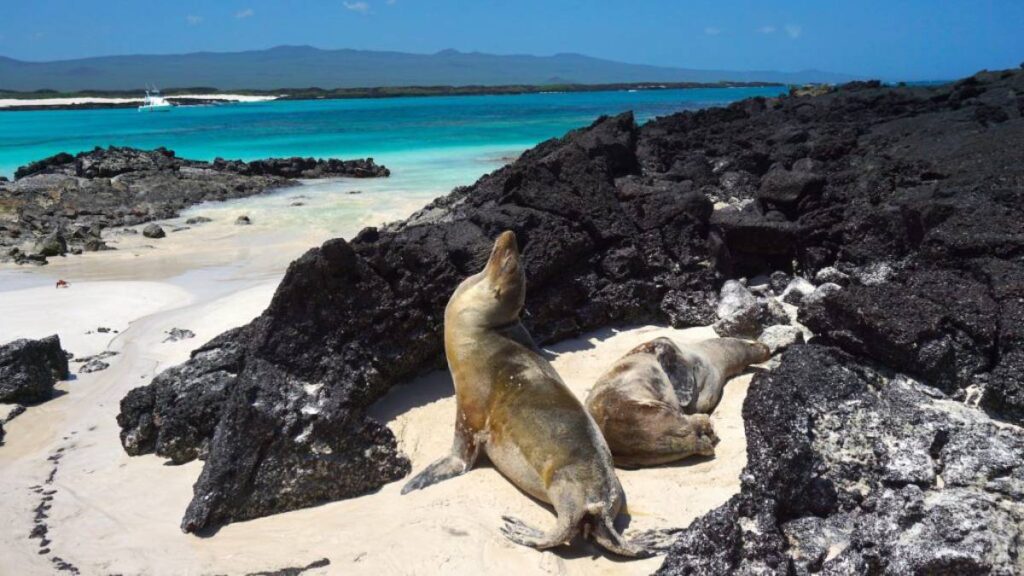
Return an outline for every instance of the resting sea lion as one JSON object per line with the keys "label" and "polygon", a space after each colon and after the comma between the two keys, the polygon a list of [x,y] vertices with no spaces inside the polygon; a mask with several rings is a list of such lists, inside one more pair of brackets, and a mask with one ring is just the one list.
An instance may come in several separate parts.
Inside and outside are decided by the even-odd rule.
{"label": "resting sea lion", "polygon": [[638,346],[621,358],[600,377],[588,396],[585,406],[602,431],[619,466],[651,466],[679,460],[692,455],[712,456],[718,440],[707,415],[719,404],[726,380],[742,372],[748,365],[767,360],[770,355],[765,345],[733,338],[715,338],[681,348],[668,338],[660,337]]}
{"label": "resting sea lion", "polygon": [[524,492],[555,507],[557,526],[545,533],[507,516],[502,531],[513,542],[543,550],[568,543],[581,531],[607,550],[625,556],[646,555],[646,551],[617,532],[612,523],[624,503],[624,493],[614,471],[611,452],[591,416],[538,351],[519,319],[525,297],[525,277],[514,233],[504,231],[496,241],[484,270],[460,283],[446,306],[444,324],[445,350],[456,393],[457,411],[452,453],[432,463],[404,486],[403,494],[464,473],[472,467],[482,448],[497,469]]}

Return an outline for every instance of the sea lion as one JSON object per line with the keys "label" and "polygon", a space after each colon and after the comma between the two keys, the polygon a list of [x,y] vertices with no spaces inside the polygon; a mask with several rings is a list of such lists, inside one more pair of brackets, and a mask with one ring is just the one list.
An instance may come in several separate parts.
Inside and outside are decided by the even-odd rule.
{"label": "sea lion", "polygon": [[610,447],[617,465],[630,467],[659,465],[695,455],[711,456],[718,441],[708,417],[720,401],[726,381],[741,372],[749,365],[767,360],[771,355],[764,344],[733,338],[716,338],[681,347],[668,338],[660,337],[638,346],[621,358],[597,380],[586,401],[587,410],[597,423]]}
{"label": "sea lion", "polygon": [[445,352],[456,392],[457,410],[452,453],[430,464],[403,487],[402,494],[463,474],[472,467],[482,449],[502,474],[527,494],[553,506],[558,519],[554,528],[545,533],[506,515],[502,533],[515,543],[543,550],[569,543],[581,530],[604,548],[619,555],[635,557],[649,554],[642,546],[626,540],[612,525],[626,498],[615,473],[611,452],[593,419],[548,362],[540,354],[519,319],[525,297],[525,276],[515,236],[510,230],[498,236],[484,270],[462,281],[447,304],[444,320]]}

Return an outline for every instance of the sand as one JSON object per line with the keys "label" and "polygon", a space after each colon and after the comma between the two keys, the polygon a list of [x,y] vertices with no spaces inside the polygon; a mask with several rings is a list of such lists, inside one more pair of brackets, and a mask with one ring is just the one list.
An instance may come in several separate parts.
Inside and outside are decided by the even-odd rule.
{"label": "sand", "polygon": [[[487,464],[460,477],[402,497],[398,481],[368,496],[227,526],[209,539],[182,534],[177,528],[202,464],[168,466],[156,456],[130,458],[121,450],[115,418],[120,398],[132,387],[146,383],[156,372],[185,360],[191,348],[223,330],[250,320],[267,305],[275,283],[268,282],[200,304],[181,297],[174,287],[145,282],[150,293],[159,294],[139,318],[117,318],[131,323],[109,343],[120,352],[107,371],[82,375],[58,387],[67,394],[33,408],[7,425],[8,439],[0,451],[0,507],[7,521],[0,531],[0,574],[46,574],[52,569],[47,556],[38,555],[38,541],[27,539],[39,497],[28,489],[42,482],[53,466],[46,458],[64,449],[53,486],[56,490],[48,523],[51,552],[88,574],[235,574],[305,565],[325,557],[331,564],[309,574],[433,574],[437,573],[546,574],[648,574],[661,564],[659,558],[628,562],[608,557],[588,544],[542,553],[509,543],[499,532],[502,514],[512,514],[543,528],[554,521],[549,510],[518,491]],[[618,473],[631,503],[629,531],[683,526],[736,494],[746,454],[740,409],[749,377],[731,380],[713,420],[721,439],[716,457],[656,468]],[[448,373],[438,372],[395,389],[374,407],[373,415],[388,423],[417,470],[445,452],[451,440],[454,398]],[[553,364],[581,399],[606,364],[640,342],[665,334],[683,341],[712,336],[708,328],[681,331],[646,326],[624,331],[605,331],[552,346]],[[66,299],[89,299],[92,290],[106,289],[117,294],[131,293],[141,286],[109,281],[68,289]],[[55,320],[48,328],[73,332],[83,322],[90,326],[102,320],[96,317]],[[198,337],[175,343],[162,343],[166,331],[175,326],[189,327]],[[53,289],[41,287],[18,292],[18,304],[46,300]],[[6,298],[0,304],[0,315],[12,310]],[[28,333],[29,327],[10,329],[7,333]]]}
{"label": "sand", "polygon": [[[142,104],[143,98],[78,97],[77,97],[65,98],[15,99],[0,99],[0,108],[15,108],[33,106],[73,106],[89,104]],[[171,99],[192,99],[214,101],[237,102],[260,102],[276,100],[278,96],[261,96],[230,94],[176,94],[165,97]]]}
{"label": "sand", "polygon": [[[227,329],[245,324],[265,309],[289,261],[333,235],[349,237],[363,226],[402,217],[416,207],[408,198],[388,193],[388,183],[358,183],[364,194],[350,196],[344,191],[357,184],[333,182],[326,191],[310,185],[252,199],[201,205],[176,220],[161,222],[169,236],[157,241],[130,234],[116,238],[118,250],[59,259],[42,268],[0,266],[0,341],[58,333],[66,349],[80,357],[111,349],[110,368],[60,383],[55,399],[33,407],[4,426],[8,435],[0,449],[0,575],[52,574],[57,556],[87,574],[240,574],[303,566],[325,558],[331,563],[305,574],[649,574],[661,564],[660,557],[629,562],[609,557],[587,543],[544,553],[513,544],[500,535],[501,515],[511,514],[544,529],[555,521],[549,509],[524,495],[488,465],[422,491],[401,496],[401,480],[363,497],[230,525],[207,539],[183,534],[178,527],[203,463],[170,466],[156,456],[128,457],[121,448],[116,417],[121,399],[131,388],[148,383],[158,372],[187,360],[190,351]],[[741,376],[728,383],[722,403],[712,418],[721,440],[715,457],[650,469],[618,472],[630,502],[627,534],[648,529],[684,526],[737,493],[746,449],[740,410],[750,376]],[[373,408],[371,415],[390,426],[417,471],[446,452],[450,445],[455,407],[450,378],[440,371],[394,389]],[[713,337],[709,327],[682,331],[637,326],[628,330],[606,330],[558,344],[549,350],[555,367],[581,400],[605,367],[637,343],[665,334],[681,341]],[[29,538],[42,496],[31,489],[54,472],[47,522],[48,553],[40,554],[39,540]],[[179,232],[169,231],[191,214],[210,216],[214,222]],[[196,338],[165,343],[170,328],[192,329]],[[253,226],[232,225],[239,212],[253,216]],[[54,289],[55,278],[71,280],[71,289]],[[295,195],[302,192],[307,206],[291,207]]]}

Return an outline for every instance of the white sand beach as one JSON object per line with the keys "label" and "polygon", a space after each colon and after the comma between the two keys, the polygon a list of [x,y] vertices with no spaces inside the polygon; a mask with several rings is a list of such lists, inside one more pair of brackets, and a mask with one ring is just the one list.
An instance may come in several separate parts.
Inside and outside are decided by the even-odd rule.
{"label": "white sand beach", "polygon": [[[142,104],[144,98],[84,97],[66,97],[62,98],[48,98],[18,99],[14,98],[0,99],[0,108],[12,108],[45,106],[62,107],[92,105],[115,105]],[[170,100],[180,99],[247,103],[271,101],[276,100],[279,96],[268,96],[216,93],[218,94],[175,94],[166,96]]]}
{"label": "white sand beach", "polygon": [[[58,556],[85,574],[238,574],[300,566],[325,558],[331,563],[306,574],[649,574],[662,563],[658,557],[635,561],[612,558],[587,543],[544,553],[515,545],[500,535],[501,516],[508,513],[543,528],[555,521],[551,510],[524,495],[486,463],[466,475],[408,495],[399,495],[403,479],[367,496],[226,526],[210,538],[183,534],[178,527],[203,463],[170,466],[157,456],[128,457],[120,446],[116,417],[121,399],[131,388],[148,383],[154,375],[187,359],[191,350],[227,329],[247,323],[267,306],[288,262],[332,235],[352,236],[360,227],[404,216],[417,207],[416,201],[369,192],[340,199],[309,193],[308,206],[283,209],[303,187],[278,194],[244,201],[201,205],[175,221],[161,223],[169,232],[165,239],[151,240],[135,234],[116,237],[118,250],[52,260],[48,267],[0,269],[0,341],[59,333],[65,348],[80,357],[111,349],[110,368],[59,383],[57,398],[34,407],[5,425],[7,436],[0,452],[0,536],[0,575],[51,574],[51,557]],[[655,528],[682,527],[737,493],[746,450],[740,411],[750,376],[731,380],[713,420],[721,440],[715,456],[652,469],[619,471],[629,502],[628,533]],[[439,372],[394,389],[374,407],[371,415],[388,424],[417,471],[447,451],[453,429],[454,397],[448,373]],[[713,337],[710,328],[675,330],[649,326],[597,332],[550,347],[554,366],[581,400],[606,366],[636,344],[664,334],[682,341]],[[48,458],[61,454],[52,486],[47,555],[39,555],[39,540],[29,538],[40,497],[34,490],[56,467]],[[356,216],[329,229],[310,225],[300,210],[331,210],[332,202],[352,202]],[[214,217],[213,222],[178,232],[169,231],[195,213]],[[196,338],[166,343],[170,328],[192,329]],[[243,212],[253,217],[253,226],[234,226],[233,218]],[[71,288],[54,289],[55,278],[68,278]]]}
{"label": "white sand beach", "polygon": [[[108,320],[101,307],[90,307],[98,289],[116,295],[145,290],[154,295],[136,318],[117,318],[131,324],[110,340],[110,349],[118,351],[107,371],[79,375],[57,387],[65,393],[8,423],[6,443],[0,451],[0,508],[8,520],[0,531],[0,574],[46,574],[52,567],[38,552],[37,541],[28,539],[38,498],[32,491],[54,468],[48,457],[64,449],[53,487],[56,491],[49,523],[50,549],[86,574],[235,574],[305,565],[325,557],[331,564],[310,574],[432,574],[436,573],[547,574],[648,574],[661,564],[659,557],[630,562],[609,557],[588,544],[542,553],[508,542],[499,532],[502,514],[512,514],[541,527],[553,522],[553,513],[516,489],[495,470],[484,464],[466,475],[402,497],[400,480],[368,496],[227,526],[208,539],[184,534],[177,528],[202,463],[171,467],[155,456],[129,458],[120,447],[115,419],[121,397],[162,370],[187,359],[190,349],[228,328],[245,323],[264,309],[276,284],[268,282],[207,302],[190,301],[173,287],[155,283],[96,282],[67,289],[64,304],[96,312],[54,321],[47,328],[68,335]],[[746,450],[740,410],[750,376],[733,379],[713,420],[721,440],[716,457],[650,469],[618,472],[629,499],[630,531],[684,526],[737,493]],[[395,389],[375,407],[373,415],[387,422],[417,470],[448,450],[453,426],[454,398],[448,373],[435,373]],[[605,331],[552,346],[553,365],[582,399],[607,362],[641,342],[662,335],[685,341],[712,336],[710,329],[675,330],[643,326],[625,331]],[[0,313],[48,301],[52,288],[20,290],[16,299],[3,299]],[[183,325],[196,332],[196,339],[164,343],[166,330]],[[5,323],[3,339],[38,331],[30,322]]]}

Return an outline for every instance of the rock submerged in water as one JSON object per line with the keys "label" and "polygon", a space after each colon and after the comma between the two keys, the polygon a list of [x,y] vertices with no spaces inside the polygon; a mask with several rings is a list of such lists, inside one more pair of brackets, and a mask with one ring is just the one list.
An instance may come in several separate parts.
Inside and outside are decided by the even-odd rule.
{"label": "rock submerged in water", "polygon": [[55,382],[69,378],[68,358],[60,343],[59,337],[54,335],[38,340],[21,339],[0,346],[0,402],[9,403],[32,403],[45,401],[52,397]]}
{"label": "rock submerged in water", "polygon": [[186,225],[197,225],[205,223],[212,222],[211,218],[200,216],[195,217],[191,217],[186,220]]}
{"label": "rock submerged in water", "polygon": [[237,217],[235,221],[235,225],[248,225],[252,224],[251,219],[246,215],[242,215]]}

